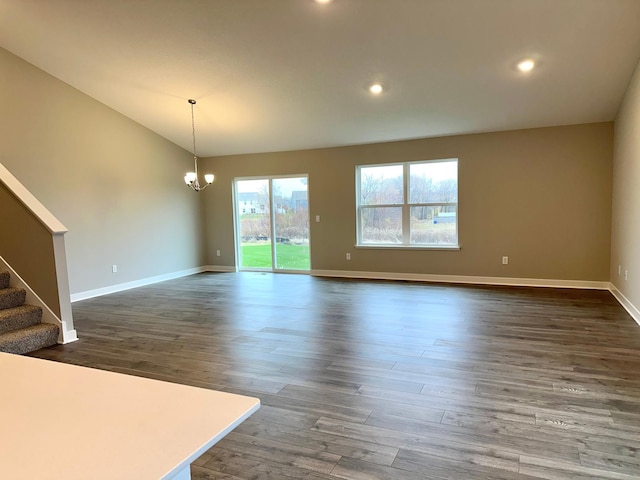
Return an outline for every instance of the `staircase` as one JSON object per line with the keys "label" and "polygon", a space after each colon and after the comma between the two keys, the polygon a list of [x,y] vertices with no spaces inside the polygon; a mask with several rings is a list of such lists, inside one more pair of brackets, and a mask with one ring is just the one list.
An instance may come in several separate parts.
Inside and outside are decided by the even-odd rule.
{"label": "staircase", "polygon": [[25,305],[26,290],[18,288],[11,288],[9,284],[10,276],[9,272],[0,272],[0,352],[23,354],[57,344],[59,330],[57,325],[42,323],[42,308],[31,305]]}

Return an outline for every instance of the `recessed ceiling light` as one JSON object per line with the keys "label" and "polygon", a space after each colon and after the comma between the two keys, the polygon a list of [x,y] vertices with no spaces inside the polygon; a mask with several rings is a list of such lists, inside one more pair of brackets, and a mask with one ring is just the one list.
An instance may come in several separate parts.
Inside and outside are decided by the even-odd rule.
{"label": "recessed ceiling light", "polygon": [[382,93],[383,91],[383,86],[379,83],[374,83],[369,86],[369,90],[372,94],[377,95]]}
{"label": "recessed ceiling light", "polygon": [[535,67],[535,63],[534,60],[528,59],[527,59],[518,63],[517,68],[522,72],[529,72]]}
{"label": "recessed ceiling light", "polygon": [[316,3],[321,4],[328,4],[332,2],[332,0],[315,0]]}

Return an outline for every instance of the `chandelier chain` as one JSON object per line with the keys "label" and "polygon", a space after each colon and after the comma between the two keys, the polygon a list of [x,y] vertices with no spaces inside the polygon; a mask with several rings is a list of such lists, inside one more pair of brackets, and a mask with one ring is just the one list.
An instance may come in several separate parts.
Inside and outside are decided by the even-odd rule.
{"label": "chandelier chain", "polygon": [[197,156],[196,149],[195,125],[194,116],[194,108],[195,100],[192,104],[190,101],[191,106],[192,126],[192,130],[193,148],[194,156]]}

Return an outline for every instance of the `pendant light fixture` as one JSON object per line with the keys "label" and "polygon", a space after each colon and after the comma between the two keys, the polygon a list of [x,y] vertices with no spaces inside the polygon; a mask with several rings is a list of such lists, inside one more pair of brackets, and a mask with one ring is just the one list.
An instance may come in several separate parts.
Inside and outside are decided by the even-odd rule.
{"label": "pendant light fixture", "polygon": [[197,192],[203,190],[214,181],[214,174],[205,174],[204,176],[206,184],[204,186],[200,186],[199,182],[198,167],[198,159],[196,151],[195,129],[194,114],[194,106],[197,100],[189,99],[188,102],[191,106],[192,128],[193,145],[194,163],[194,171],[186,174],[184,178],[185,183],[195,191]]}

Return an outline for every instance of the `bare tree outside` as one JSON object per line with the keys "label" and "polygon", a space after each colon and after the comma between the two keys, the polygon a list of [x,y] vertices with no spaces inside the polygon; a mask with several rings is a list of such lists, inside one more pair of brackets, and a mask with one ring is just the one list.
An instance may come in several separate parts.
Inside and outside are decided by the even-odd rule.
{"label": "bare tree outside", "polygon": [[[360,181],[360,241],[365,244],[402,244],[406,242],[402,218],[405,213],[409,215],[410,230],[408,234],[410,244],[443,244],[450,245],[457,244],[457,161],[437,161],[362,167],[359,169]],[[409,192],[405,195],[404,187],[404,175],[408,175]]]}
{"label": "bare tree outside", "polygon": [[403,169],[402,165],[362,167],[360,171],[360,205],[368,207],[361,211],[361,235],[364,243],[384,243],[393,244],[402,243],[402,205],[404,201],[404,192]]}

